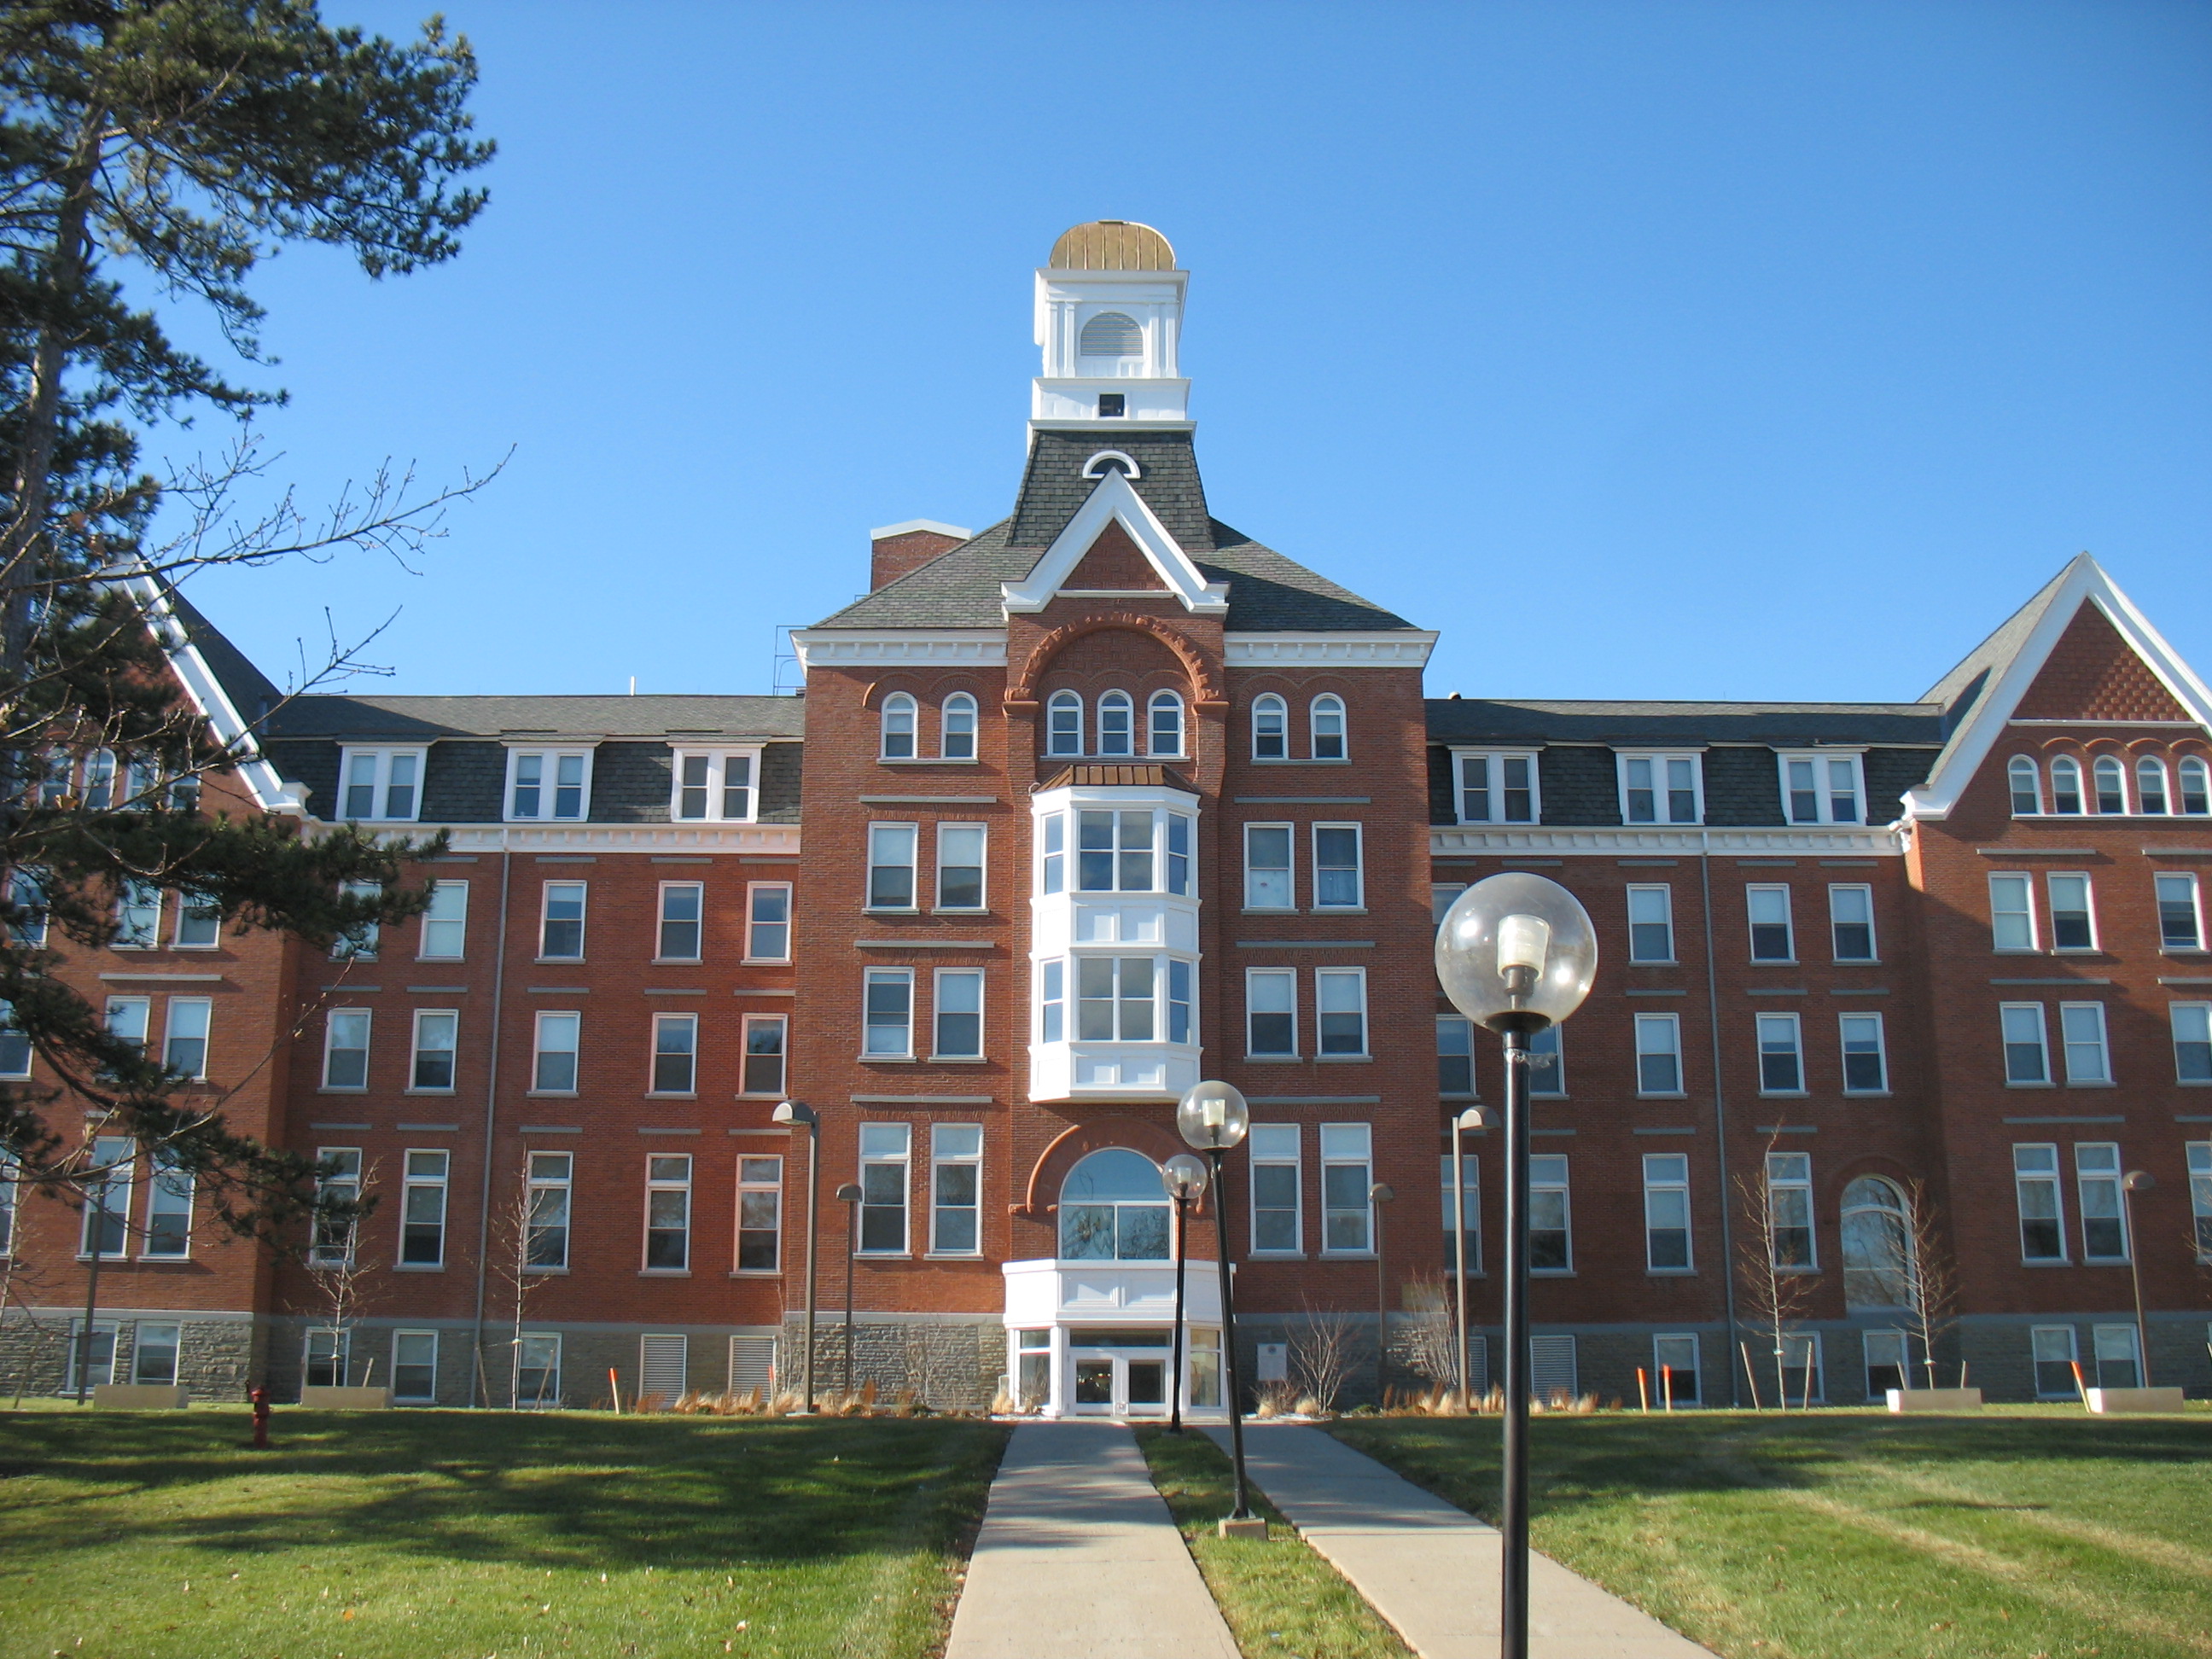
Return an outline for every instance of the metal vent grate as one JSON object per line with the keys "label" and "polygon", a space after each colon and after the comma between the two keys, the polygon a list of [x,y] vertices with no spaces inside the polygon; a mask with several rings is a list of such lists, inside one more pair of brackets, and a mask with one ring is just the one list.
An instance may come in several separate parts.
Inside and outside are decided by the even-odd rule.
{"label": "metal vent grate", "polygon": [[1142,355],[1142,333],[1137,323],[1125,313],[1109,312],[1095,315],[1085,324],[1080,334],[1079,349],[1081,356],[1117,357],[1138,356]]}

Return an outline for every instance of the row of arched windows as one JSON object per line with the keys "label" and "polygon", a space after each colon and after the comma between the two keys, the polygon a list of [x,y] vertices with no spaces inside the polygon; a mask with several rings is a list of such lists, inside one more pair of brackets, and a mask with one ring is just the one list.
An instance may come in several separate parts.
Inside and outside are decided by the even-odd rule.
{"label": "row of arched windows", "polygon": [[[1138,753],[1135,703],[1128,692],[1111,690],[1099,696],[1095,712],[1095,746],[1085,750],[1085,708],[1082,696],[1070,690],[1054,693],[1047,704],[1047,755],[1075,757],[1089,753],[1102,756],[1131,757]],[[1187,730],[1184,702],[1176,692],[1164,690],[1152,693],[1146,704],[1145,753],[1156,757],[1182,757],[1186,754]]]}
{"label": "row of arched windows", "polygon": [[2048,793],[2043,769],[2033,757],[2023,755],[2011,758],[2008,770],[2012,814],[2016,817],[2050,815],[2212,815],[2212,769],[2203,757],[2185,757],[2177,763],[2171,781],[2166,762],[2154,757],[2139,757],[2131,769],[2119,756],[2104,755],[2093,758],[2086,775],[2081,762],[2071,757],[2057,757],[2048,763]]}
{"label": "row of arched windows", "polygon": [[[1348,757],[1347,725],[1344,701],[1332,693],[1315,697],[1309,710],[1310,757],[1316,760],[1341,760]],[[1291,759],[1287,704],[1281,696],[1269,692],[1254,700],[1251,715],[1252,752],[1254,759]]]}
{"label": "row of arched windows", "polygon": [[[1144,704],[1141,750],[1139,745],[1138,706],[1129,692],[1115,690],[1100,695],[1094,710],[1073,690],[1055,691],[1048,701],[1046,753],[1056,757],[1186,757],[1188,731],[1184,700],[1174,690],[1154,691]],[[921,759],[921,708],[914,696],[899,691],[884,698],[880,711],[880,756],[884,760]],[[1254,700],[1250,714],[1251,754],[1258,760],[1293,759],[1288,704],[1281,696],[1268,692]],[[1308,758],[1330,761],[1348,759],[1347,720],[1344,700],[1333,693],[1314,697],[1308,712]],[[975,696],[957,691],[947,696],[941,707],[936,759],[975,760],[978,708]]]}
{"label": "row of arched windows", "polygon": [[[957,691],[945,697],[940,713],[938,758],[965,761],[976,759],[977,702],[971,695]],[[901,691],[885,698],[881,708],[881,757],[889,760],[920,758],[919,708],[915,697]]]}

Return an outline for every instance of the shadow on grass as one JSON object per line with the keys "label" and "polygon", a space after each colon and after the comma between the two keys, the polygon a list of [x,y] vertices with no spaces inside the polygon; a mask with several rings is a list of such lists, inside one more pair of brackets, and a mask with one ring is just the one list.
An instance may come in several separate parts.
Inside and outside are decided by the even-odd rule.
{"label": "shadow on grass", "polygon": [[250,1421],[242,1413],[196,1412],[184,1417],[0,1413],[0,1465],[11,1474],[0,1533],[15,1565],[81,1549],[89,1535],[107,1547],[145,1540],[234,1554],[356,1544],[447,1559],[546,1566],[698,1568],[931,1550],[954,1553],[975,1522],[1007,1436],[1003,1425],[963,1419],[763,1419],[438,1412],[346,1413],[279,1411],[269,1453],[246,1449]]}

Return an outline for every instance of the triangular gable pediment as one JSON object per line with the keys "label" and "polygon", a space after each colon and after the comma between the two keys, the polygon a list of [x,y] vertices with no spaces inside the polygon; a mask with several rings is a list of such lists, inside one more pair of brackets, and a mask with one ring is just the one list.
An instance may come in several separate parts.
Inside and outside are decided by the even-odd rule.
{"label": "triangular gable pediment", "polygon": [[[1174,596],[1193,614],[1224,615],[1227,610],[1226,585],[1209,584],[1121,471],[1110,467],[1024,580],[1002,584],[1002,604],[1007,613],[1039,611],[1062,591],[1119,592],[1158,590]],[[1140,568],[1149,571],[1152,580],[1140,585],[1091,580],[1085,567],[1095,572],[1133,574]]]}
{"label": "triangular gable pediment", "polygon": [[1120,593],[1150,591],[1165,592],[1168,586],[1118,520],[1108,522],[1063,583],[1060,592]]}
{"label": "triangular gable pediment", "polygon": [[2091,556],[2079,555],[2051,586],[2039,613],[2011,645],[1978,672],[1983,687],[1953,732],[1927,781],[1904,798],[1907,817],[1944,817],[1984,763],[2012,720],[2098,722],[2190,722],[2212,732],[2212,693]]}

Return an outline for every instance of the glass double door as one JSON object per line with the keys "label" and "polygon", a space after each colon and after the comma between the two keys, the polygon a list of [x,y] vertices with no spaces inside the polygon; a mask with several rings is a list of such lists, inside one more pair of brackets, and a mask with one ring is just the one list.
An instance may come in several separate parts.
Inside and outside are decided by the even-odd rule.
{"label": "glass double door", "polygon": [[1165,1415],[1169,1408],[1169,1354],[1164,1347],[1122,1348],[1073,1345],[1069,1351],[1072,1412],[1079,1414],[1127,1416]]}

